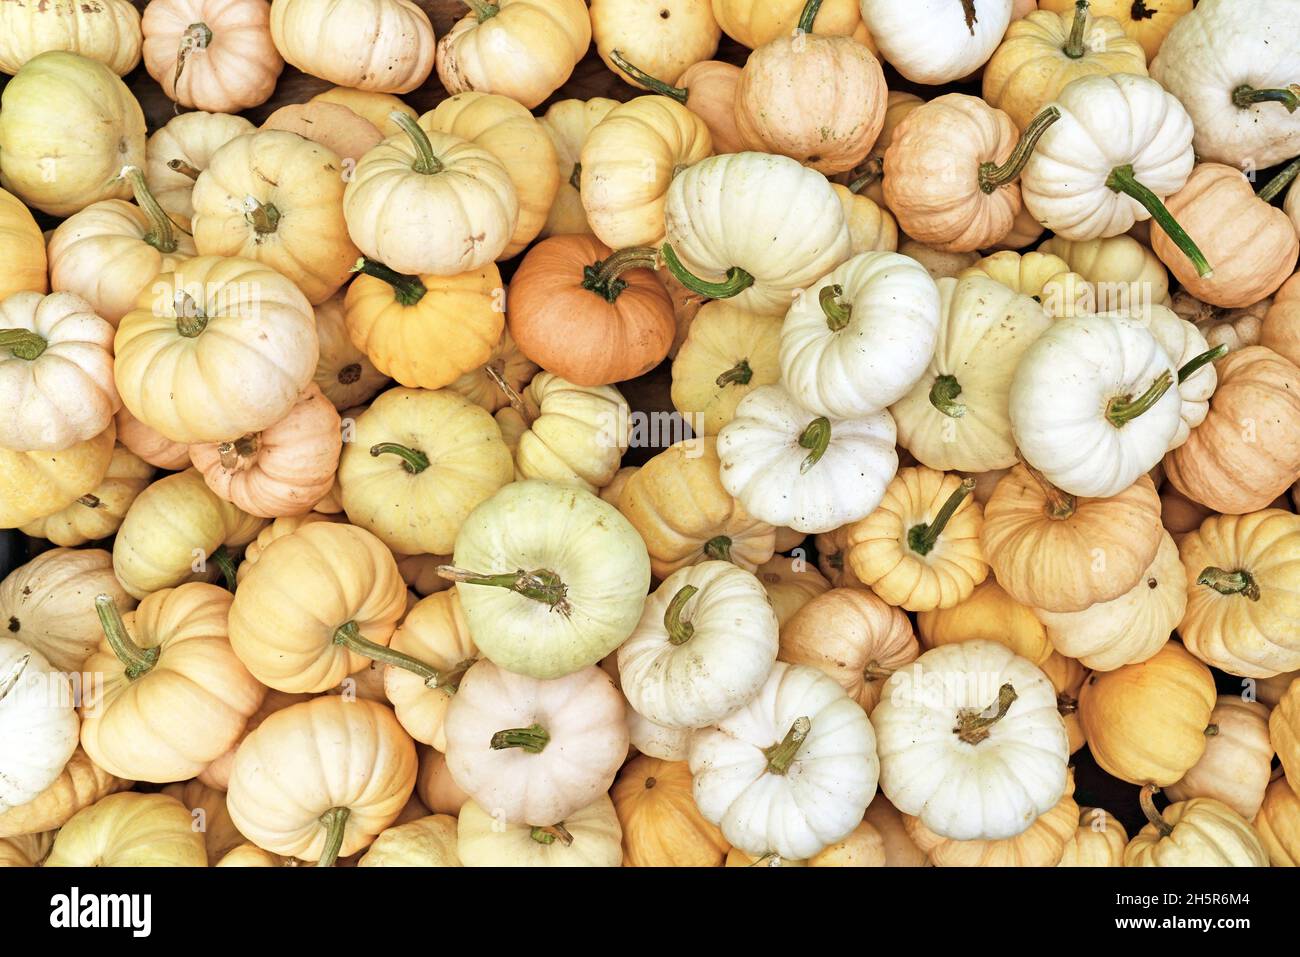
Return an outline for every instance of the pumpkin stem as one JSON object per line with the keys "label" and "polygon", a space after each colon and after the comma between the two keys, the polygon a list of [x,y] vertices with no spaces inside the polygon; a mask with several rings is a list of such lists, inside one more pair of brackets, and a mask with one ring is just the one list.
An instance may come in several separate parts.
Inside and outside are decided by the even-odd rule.
{"label": "pumpkin stem", "polygon": [[814,467],[824,455],[828,448],[832,433],[830,421],[827,417],[823,416],[815,419],[804,429],[799,438],[800,447],[811,450],[800,465],[800,473],[804,474]]}
{"label": "pumpkin stem", "polygon": [[846,188],[852,193],[857,195],[865,188],[880,179],[883,175],[883,158],[874,156],[866,161],[861,168],[860,174],[848,183]]}
{"label": "pumpkin stem", "polygon": [[765,750],[764,754],[767,759],[767,771],[776,774],[785,774],[811,730],[811,719],[806,716],[801,716],[794,721],[783,739]]}
{"label": "pumpkin stem", "polygon": [[396,650],[369,640],[360,635],[359,627],[355,621],[348,621],[336,629],[332,638],[332,643],[346,648],[350,651],[385,665],[397,667],[411,672],[422,678],[427,686],[431,688],[441,687],[445,678],[438,670],[419,660]]}
{"label": "pumpkin stem", "polygon": [[362,368],[359,362],[354,362],[346,365],[340,368],[336,376],[337,381],[343,385],[350,385],[356,383],[360,379],[362,372]]}
{"label": "pumpkin stem", "polygon": [[175,294],[174,305],[176,314],[178,334],[186,338],[195,338],[203,332],[208,322],[208,318],[205,314],[201,305],[185,291],[178,289]]}
{"label": "pumpkin stem", "polygon": [[411,474],[419,474],[429,467],[430,463],[426,454],[419,450],[395,443],[380,443],[371,447],[370,453],[373,458],[383,454],[393,454],[399,456],[406,471]]}
{"label": "pumpkin stem", "polygon": [[992,194],[1000,187],[1008,184],[1018,177],[1031,155],[1037,143],[1046,130],[1060,118],[1060,110],[1054,106],[1049,106],[1033,118],[1023,132],[1005,163],[999,165],[990,161],[981,164],[978,173],[980,189],[986,194]]}
{"label": "pumpkin stem", "polygon": [[482,0],[465,0],[466,5],[469,7],[480,23],[481,23],[495,16],[499,11],[500,7],[496,4]]}
{"label": "pumpkin stem", "polygon": [[1202,368],[1202,367],[1215,361],[1227,354],[1229,345],[1223,343],[1213,349],[1207,351],[1191,359],[1178,370],[1178,381],[1180,385]]}
{"label": "pumpkin stem", "polygon": [[1000,687],[997,700],[984,709],[966,708],[959,711],[957,717],[957,724],[953,730],[963,742],[973,745],[980,743],[989,737],[991,727],[1005,717],[1018,695],[1012,683],[1008,682]]}
{"label": "pumpkin stem", "polygon": [[1244,83],[1233,91],[1232,98],[1234,105],[1242,109],[1248,109],[1255,104],[1267,102],[1277,102],[1283,105],[1288,113],[1294,113],[1300,105],[1300,84],[1292,84],[1284,88],[1270,88],[1258,89]]}
{"label": "pumpkin stem", "polygon": [[1153,796],[1161,791],[1160,787],[1153,784],[1146,784],[1140,791],[1139,800],[1141,808],[1149,823],[1155,827],[1162,838],[1169,837],[1173,832],[1174,828],[1166,821],[1161,813],[1156,809]]}
{"label": "pumpkin stem", "polygon": [[259,434],[249,433],[236,440],[220,443],[217,447],[221,467],[229,472],[239,469],[242,461],[254,457],[259,449]]}
{"label": "pumpkin stem", "polygon": [[351,269],[354,273],[358,272],[386,282],[393,288],[396,301],[403,306],[411,307],[420,302],[427,293],[427,289],[419,277],[400,273],[377,261],[363,257],[358,259]]}
{"label": "pumpkin stem", "polygon": [[1203,730],[1203,735],[1207,737],[1212,737],[1217,736],[1220,732],[1219,725],[1211,723]]}
{"label": "pumpkin stem", "polygon": [[77,498],[76,503],[92,509],[100,507],[102,503],[100,498],[92,494],[87,494]]}
{"label": "pumpkin stem", "polygon": [[721,282],[709,282],[694,275],[685,268],[670,244],[665,243],[660,250],[663,262],[678,283],[693,292],[710,299],[724,299],[734,297],[753,285],[754,277],[742,268],[733,266],[727,270],[725,280]]}
{"label": "pumpkin stem", "polygon": [[831,284],[821,288],[818,293],[819,303],[826,318],[827,324],[832,332],[839,332],[849,324],[852,314],[852,303],[842,302],[843,289],[840,284]]}
{"label": "pumpkin stem", "polygon": [[1020,457],[1020,463],[1039,485],[1045,497],[1045,513],[1050,520],[1062,520],[1067,519],[1073,515],[1077,506],[1077,501],[1075,496],[1062,490],[1049,481],[1042,472]]}
{"label": "pumpkin stem", "polygon": [[1057,703],[1058,713],[1065,715],[1073,714],[1077,712],[1078,699],[1063,692],[1057,694]]}
{"label": "pumpkin stem", "polygon": [[748,385],[754,373],[746,357],[742,358],[733,366],[717,376],[715,383],[719,388],[723,388],[731,384]]}
{"label": "pumpkin stem", "polygon": [[332,807],[320,816],[319,821],[326,830],[325,841],[321,856],[318,861],[317,866],[322,867],[333,867],[337,861],[343,842],[350,813],[350,808],[344,807]]}
{"label": "pumpkin stem", "polygon": [[0,702],[4,699],[13,689],[17,685],[31,658],[31,652],[29,651],[20,656],[7,673],[0,677]]}
{"label": "pumpkin stem", "polygon": [[1210,278],[1213,274],[1213,270],[1201,251],[1168,210],[1160,198],[1136,180],[1132,164],[1113,168],[1106,180],[1106,187],[1117,193],[1124,193],[1137,201],[1148,211],[1159,226],[1188,258],[1201,278]]}
{"label": "pumpkin stem", "polygon": [[112,650],[124,667],[124,672],[127,678],[132,681],[150,671],[157,662],[160,652],[158,647],[142,649],[132,640],[112,597],[106,594],[100,594],[95,599],[95,605],[102,629]]}
{"label": "pumpkin stem", "polygon": [[689,621],[683,620],[682,615],[686,604],[698,593],[699,589],[692,585],[686,585],[676,592],[665,611],[663,622],[671,644],[676,645],[682,645],[694,635],[694,625]]}
{"label": "pumpkin stem", "polygon": [[962,393],[962,387],[954,376],[945,374],[936,377],[929,393],[929,400],[932,406],[946,416],[953,418],[961,418],[966,414],[967,408],[964,404],[956,401],[956,397]]}
{"label": "pumpkin stem", "polygon": [[975,4],[975,0],[961,0],[967,27],[970,34],[974,37],[974,26],[977,21],[977,12]]}
{"label": "pumpkin stem", "polygon": [[193,180],[197,180],[202,171],[182,159],[177,158],[168,161],[166,165],[169,169],[182,174]]}
{"label": "pumpkin stem", "polygon": [[1156,11],[1147,7],[1144,0],[1134,0],[1130,9],[1130,18],[1135,21],[1140,21],[1145,19],[1149,19],[1155,16]]}
{"label": "pumpkin stem", "polygon": [[223,544],[208,557],[216,565],[226,585],[226,589],[232,592],[236,591],[237,570],[233,557]]}
{"label": "pumpkin stem", "polygon": [[709,558],[714,560],[731,561],[731,553],[732,541],[728,536],[720,535],[708,540],[703,547],[703,553]]}
{"label": "pumpkin stem", "polygon": [[0,350],[7,350],[16,358],[29,361],[35,360],[44,352],[48,344],[47,340],[34,331],[20,328],[0,329]]}
{"label": "pumpkin stem", "polygon": [[600,296],[612,304],[627,286],[627,282],[619,277],[629,269],[640,268],[656,269],[658,262],[658,252],[652,247],[629,247],[613,253],[605,259],[584,267],[581,287]]}
{"label": "pumpkin stem", "polygon": [[572,835],[562,823],[544,827],[538,826],[531,827],[530,836],[532,840],[544,845],[551,845],[558,839],[564,847],[571,846],[574,840]]}
{"label": "pumpkin stem", "polygon": [[1296,158],[1287,165],[1262,188],[1257,195],[1263,201],[1270,202],[1279,195],[1295,178],[1300,171],[1300,158]]}
{"label": "pumpkin stem", "polygon": [[908,531],[908,543],[911,550],[922,556],[927,555],[936,544],[946,525],[975,487],[975,479],[971,477],[964,478],[943,504],[931,522],[915,525]]}
{"label": "pumpkin stem", "polygon": [[617,67],[628,76],[652,92],[669,97],[684,105],[687,101],[688,93],[687,89],[671,85],[646,73],[627,60],[619,50],[615,49],[610,54],[610,58]]}
{"label": "pumpkin stem", "polygon": [[538,754],[542,752],[550,742],[550,736],[546,729],[537,722],[526,728],[507,729],[496,732],[490,740],[490,745],[493,750],[500,750],[517,747],[529,753]]}
{"label": "pumpkin stem", "polygon": [[151,228],[142,238],[144,242],[164,253],[174,252],[178,245],[173,224],[170,218],[157,201],[148,187],[141,170],[135,166],[127,165],[121,170],[120,177],[127,180],[132,190],[136,203],[147,215],[151,223]]}
{"label": "pumpkin stem", "polygon": [[1066,45],[1062,48],[1065,55],[1072,59],[1080,59],[1086,51],[1083,40],[1087,22],[1089,5],[1088,0],[1077,0],[1071,30]]}
{"label": "pumpkin stem", "polygon": [[514,572],[494,575],[475,572],[446,565],[438,566],[437,572],[440,577],[458,583],[506,588],[526,598],[546,604],[554,611],[566,616],[572,611],[567,598],[567,586],[553,570],[539,569],[530,572],[520,568]]}
{"label": "pumpkin stem", "polygon": [[1207,586],[1224,596],[1241,595],[1252,601],[1260,601],[1261,591],[1255,577],[1245,570],[1239,570],[1230,572],[1210,565],[1204,569],[1197,578],[1196,584]]}
{"label": "pumpkin stem", "polygon": [[536,418],[528,408],[523,396],[506,380],[504,372],[504,360],[499,359],[484,366],[485,373],[505,396],[510,407],[530,426]]}
{"label": "pumpkin stem", "polygon": [[821,6],[822,0],[808,0],[803,9],[797,23],[796,30],[801,33],[808,34],[812,33],[814,22]]}
{"label": "pumpkin stem", "polygon": [[878,661],[873,658],[863,669],[863,679],[868,683],[886,680],[894,673],[893,670],[882,667]]}
{"label": "pumpkin stem", "polygon": [[469,658],[461,661],[450,669],[439,673],[433,684],[429,685],[430,680],[426,679],[426,684],[433,688],[440,688],[452,694],[458,691],[459,685],[466,672],[477,662],[478,658]]}
{"label": "pumpkin stem", "polygon": [[444,166],[434,153],[427,134],[414,118],[403,112],[395,110],[389,114],[389,119],[400,127],[411,140],[417,155],[412,167],[412,171],[425,175],[431,175],[443,171]]}
{"label": "pumpkin stem", "polygon": [[568,181],[572,188],[580,192],[580,185],[582,168],[581,163],[575,163]]}
{"label": "pumpkin stem", "polygon": [[211,44],[213,37],[213,32],[204,22],[197,22],[189,25],[181,35],[179,40],[175,72],[173,76],[173,94],[175,94],[183,71],[193,51],[198,50],[205,50]]}
{"label": "pumpkin stem", "polygon": [[264,204],[252,195],[247,195],[243,201],[244,217],[247,222],[252,225],[256,234],[260,236],[276,232],[282,214],[274,204]]}
{"label": "pumpkin stem", "polygon": [[1173,384],[1174,376],[1167,371],[1156,378],[1144,393],[1135,398],[1130,396],[1120,397],[1112,397],[1107,406],[1105,416],[1112,426],[1119,428],[1148,411],[1160,400]]}

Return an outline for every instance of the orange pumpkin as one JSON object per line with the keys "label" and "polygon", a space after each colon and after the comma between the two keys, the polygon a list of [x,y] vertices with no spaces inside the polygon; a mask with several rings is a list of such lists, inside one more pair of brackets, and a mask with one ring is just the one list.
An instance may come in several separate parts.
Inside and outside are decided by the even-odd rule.
{"label": "orange pumpkin", "polygon": [[1300,366],[1300,272],[1284,283],[1273,298],[1265,315],[1258,344],[1272,350],[1295,365]]}

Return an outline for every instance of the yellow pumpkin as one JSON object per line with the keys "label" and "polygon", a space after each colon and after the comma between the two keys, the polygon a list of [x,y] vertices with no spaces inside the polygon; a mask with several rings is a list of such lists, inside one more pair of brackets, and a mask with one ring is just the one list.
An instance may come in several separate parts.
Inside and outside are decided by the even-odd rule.
{"label": "yellow pumpkin", "polygon": [[1058,711],[1065,725],[1070,753],[1074,754],[1087,743],[1081,722],[1078,715],[1078,699],[1084,682],[1089,674],[1089,670],[1076,660],[1054,651],[1039,667],[1052,683],[1056,690]]}
{"label": "yellow pumpkin", "polygon": [[916,621],[923,646],[927,649],[950,643],[976,639],[986,639],[1004,644],[1017,654],[1041,666],[1054,652],[1046,630],[1030,608],[1018,602],[1004,591],[993,578],[987,578],[966,599],[950,607],[920,612]]}
{"label": "yellow pumpkin", "polygon": [[1150,304],[1167,306],[1170,302],[1168,273],[1161,261],[1147,246],[1126,234],[1107,238],[1084,241],[1070,241],[1054,235],[1039,245],[1036,251],[1057,256],[1091,285],[1096,299],[1084,312],[1095,313],[1114,311],[1135,312]]}
{"label": "yellow pumpkin", "polygon": [[[799,610],[814,598],[830,590],[831,585],[821,573],[802,558],[792,558],[779,553],[758,568],[755,573],[763,585],[777,615],[778,623],[783,626]],[[790,550],[779,548],[783,543],[777,540],[777,549],[785,551]]]}
{"label": "yellow pumpkin", "polygon": [[[724,32],[744,46],[755,49],[793,31],[805,6],[805,0],[712,0],[713,15]],[[812,25],[812,33],[827,36],[850,36],[869,47],[875,55],[875,45],[862,20],[857,0],[824,0]]]}
{"label": "yellow pumpkin", "polygon": [[1128,836],[1123,826],[1113,815],[1101,808],[1079,807],[1078,827],[1067,841],[1058,867],[1117,867],[1122,865],[1123,851],[1128,842]]}
{"label": "yellow pumpkin", "polygon": [[619,772],[610,793],[623,834],[623,867],[716,867],[722,864],[729,846],[717,827],[703,818],[694,802],[690,768],[685,761],[670,762],[643,754],[632,758]]}
{"label": "yellow pumpkin", "polygon": [[1274,752],[1268,729],[1269,708],[1257,701],[1245,701],[1238,695],[1220,695],[1211,716],[1211,727],[1215,730],[1208,737],[1206,749],[1200,760],[1180,780],[1164,789],[1172,802],[1198,797],[1214,798],[1227,805],[1247,820],[1253,819],[1261,807],[1270,779]]}
{"label": "yellow pumpkin", "polygon": [[111,423],[103,433],[59,451],[18,452],[0,448],[0,528],[16,528],[61,511],[99,486],[110,466],[115,445],[116,427]]}
{"label": "yellow pumpkin", "polygon": [[604,97],[594,97],[586,100],[566,99],[553,103],[540,120],[543,128],[550,137],[555,150],[559,175],[559,185],[540,236],[548,236],[591,232],[579,191],[581,174],[580,155],[589,133],[620,102]]}
{"label": "yellow pumpkin", "polygon": [[1279,777],[1268,786],[1261,806],[1252,823],[1255,830],[1267,852],[1272,867],[1300,867],[1300,799],[1285,778]]}
{"label": "yellow pumpkin", "polygon": [[108,795],[130,787],[131,782],[115,777],[95,764],[82,749],[78,748],[73,754],[59,777],[35,798],[0,814],[0,839],[54,830],[66,823],[75,813]]}
{"label": "yellow pumpkin", "polygon": [[392,93],[358,89],[354,87],[335,86],[313,96],[309,102],[322,102],[344,106],[374,125],[385,138],[402,134],[402,128],[392,120],[391,115],[394,111],[402,113],[413,120],[417,119],[418,112]]}
{"label": "yellow pumpkin", "polygon": [[641,69],[668,84],[676,84],[685,70],[695,63],[709,59],[716,51],[721,32],[708,3],[700,0],[665,0],[657,5],[641,3],[636,0],[594,0],[590,5],[593,38],[598,54],[610,70],[635,87],[646,89],[645,85],[621,73],[611,54],[617,52],[638,65]]}
{"label": "yellow pumpkin", "polygon": [[357,867],[462,867],[457,854],[457,822],[455,816],[436,814],[397,824],[380,833],[370,847],[357,863]]}
{"label": "yellow pumpkin", "polygon": [[521,392],[539,370],[538,366],[524,355],[505,326],[486,363],[464,373],[446,387],[493,414],[511,403],[510,391]]}
{"label": "yellow pumpkin", "polygon": [[53,832],[44,832],[0,838],[0,868],[9,867],[39,867],[49,854],[55,836]]}
{"label": "yellow pumpkin", "polygon": [[1293,680],[1270,714],[1269,729],[1272,745],[1277,753],[1287,780],[1293,790],[1300,788],[1300,681]]}
{"label": "yellow pumpkin", "polygon": [[479,657],[462,610],[458,592],[451,588],[431,595],[413,605],[392,637],[388,647],[427,663],[437,670],[439,675],[436,686],[430,688],[420,676],[400,668],[384,668],[383,686],[387,699],[392,705],[399,721],[414,740],[445,753],[447,744],[444,720],[461,676]]}
{"label": "yellow pumpkin", "polygon": [[19,198],[0,188],[0,257],[7,265],[0,277],[0,303],[18,291],[30,291],[44,294],[48,289],[46,248],[44,238],[31,213]]}
{"label": "yellow pumpkin", "polygon": [[[1090,11],[1094,17],[1109,17],[1118,20],[1126,35],[1141,45],[1148,60],[1154,59],[1164,38],[1180,17],[1192,10],[1195,0],[1091,0]],[[1072,11],[1075,6],[1075,0],[1038,0],[1039,9],[1063,14]]]}
{"label": "yellow pumpkin", "polygon": [[833,187],[842,204],[846,225],[849,233],[852,255],[873,251],[896,251],[898,247],[899,233],[896,222],[890,213],[869,196],[855,191],[853,185],[847,186],[832,183]]}
{"label": "yellow pumpkin", "polygon": [[142,461],[119,443],[114,448],[108,469],[100,483],[92,492],[78,498],[60,511],[23,525],[20,529],[27,535],[48,540],[59,546],[75,546],[110,537],[117,531],[135,498],[147,487],[154,474],[153,467]]}
{"label": "yellow pumpkin", "polygon": [[779,355],[781,322],[778,318],[758,315],[738,307],[725,300],[709,301],[699,309],[671,366],[671,396],[674,408],[690,421],[696,434],[716,435],[733,417],[739,401],[757,387],[777,382],[780,377]]}
{"label": "yellow pumpkin", "polygon": [[1022,254],[1006,249],[985,257],[961,272],[958,278],[962,279],[981,274],[1000,283],[1013,291],[1033,298],[1040,302],[1049,315],[1055,317],[1072,317],[1095,309],[1095,292],[1082,276],[1072,271],[1064,260],[1050,253],[1030,252]]}
{"label": "yellow pumpkin", "polygon": [[883,836],[872,824],[864,820],[847,837],[826,847],[807,861],[808,867],[886,867],[886,852]]}
{"label": "yellow pumpkin", "polygon": [[109,795],[78,812],[61,828],[44,867],[205,867],[208,863],[203,835],[194,829],[191,814],[179,801],[167,795],[123,792]]}
{"label": "yellow pumpkin", "polygon": [[1140,798],[1143,811],[1150,822],[1125,846],[1123,867],[1269,867],[1269,856],[1258,836],[1247,821],[1226,805],[1212,798],[1197,798],[1172,804],[1160,812],[1154,806],[1153,795],[1158,789],[1149,784],[1142,789]]}
{"label": "yellow pumpkin", "polygon": [[322,513],[318,511],[311,511],[304,514],[278,517],[265,526],[245,548],[243,558],[238,567],[236,577],[236,584],[241,583],[265,550],[271,543],[295,531],[304,525],[319,521],[345,521],[342,515]]}
{"label": "yellow pumpkin", "polygon": [[817,535],[814,539],[818,556],[819,569],[833,587],[861,587],[862,583],[856,578],[847,560],[849,525],[829,532]]}

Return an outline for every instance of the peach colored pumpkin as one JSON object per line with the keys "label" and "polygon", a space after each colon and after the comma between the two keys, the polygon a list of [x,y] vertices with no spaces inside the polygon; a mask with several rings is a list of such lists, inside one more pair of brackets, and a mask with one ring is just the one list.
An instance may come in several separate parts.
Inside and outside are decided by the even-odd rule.
{"label": "peach colored pumpkin", "polygon": [[283,130],[295,133],[322,146],[338,155],[343,162],[345,171],[372,148],[382,142],[384,136],[374,124],[345,106],[335,103],[319,101],[310,101],[304,104],[291,104],[278,109],[268,116],[261,129]]}
{"label": "peach colored pumpkin", "polygon": [[168,471],[178,471],[190,467],[189,444],[171,441],[133,416],[124,405],[116,414],[117,441],[146,463]]}
{"label": "peach colored pumpkin", "polygon": [[1272,350],[1295,365],[1300,366],[1300,272],[1284,283],[1273,298],[1265,316],[1258,344]]}

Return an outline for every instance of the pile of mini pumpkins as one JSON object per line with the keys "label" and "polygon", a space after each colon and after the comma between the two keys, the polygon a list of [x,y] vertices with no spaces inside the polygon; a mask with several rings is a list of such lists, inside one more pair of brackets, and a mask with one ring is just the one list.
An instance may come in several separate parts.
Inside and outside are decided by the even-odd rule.
{"label": "pile of mini pumpkins", "polygon": [[[0,4],[0,375],[0,526],[28,536],[32,558],[0,582],[0,864],[234,866],[1198,865],[1300,864],[1300,277],[1300,0],[589,0],[471,0],[440,39],[423,8],[403,0],[150,0],[141,15],[127,0]],[[669,360],[680,436],[632,466],[648,418],[619,389]],[[1104,772],[1138,787],[1147,825],[1128,834],[1114,811],[1076,804],[1071,756],[1085,746]],[[254,123],[240,114],[269,102],[286,63],[333,86]],[[175,110],[153,131],[123,79],[139,59]],[[593,42],[613,98],[557,98]],[[422,115],[398,98],[430,84],[440,102]],[[714,61],[723,32],[752,53]]]}

